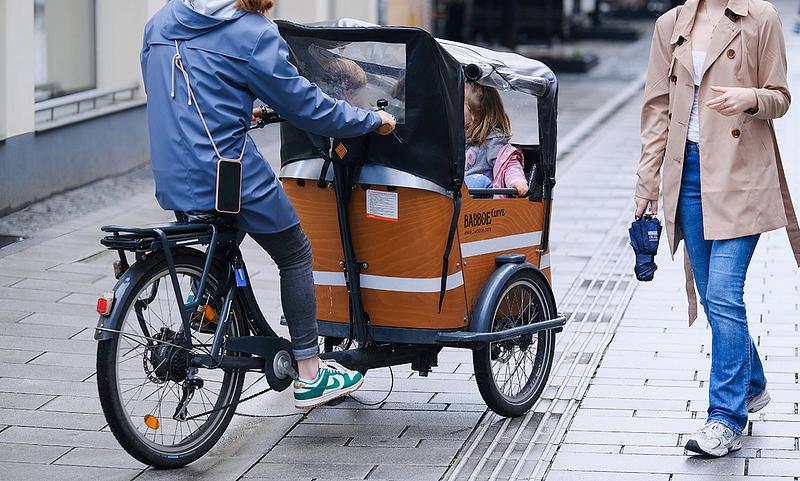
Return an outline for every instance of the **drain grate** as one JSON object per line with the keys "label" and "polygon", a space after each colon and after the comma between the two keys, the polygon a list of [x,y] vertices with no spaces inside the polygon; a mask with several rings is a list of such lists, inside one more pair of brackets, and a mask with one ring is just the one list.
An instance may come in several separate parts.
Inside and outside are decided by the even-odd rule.
{"label": "drain grate", "polygon": [[12,244],[20,241],[24,239],[23,238],[19,236],[7,235],[0,235],[0,248],[2,248]]}

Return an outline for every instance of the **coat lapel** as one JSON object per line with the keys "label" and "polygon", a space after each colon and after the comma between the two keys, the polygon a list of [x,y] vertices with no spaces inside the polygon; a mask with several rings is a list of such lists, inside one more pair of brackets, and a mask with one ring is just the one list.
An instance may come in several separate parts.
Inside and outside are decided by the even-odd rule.
{"label": "coat lapel", "polygon": [[673,54],[678,63],[684,67],[690,74],[690,76],[693,76],[694,69],[693,66],[693,59],[691,49],[691,42],[684,42],[680,45],[676,46]]}
{"label": "coat lapel", "polygon": [[685,68],[688,72],[693,73],[693,63],[690,44],[688,41],[694,22],[699,2],[699,0],[687,0],[680,12],[677,18],[670,41],[673,46],[673,55],[677,62]]}
{"label": "coat lapel", "polygon": [[730,15],[726,13],[722,17],[713,33],[706,57],[702,72],[703,75],[741,31],[741,26],[738,17],[735,13],[736,20],[732,20]]}

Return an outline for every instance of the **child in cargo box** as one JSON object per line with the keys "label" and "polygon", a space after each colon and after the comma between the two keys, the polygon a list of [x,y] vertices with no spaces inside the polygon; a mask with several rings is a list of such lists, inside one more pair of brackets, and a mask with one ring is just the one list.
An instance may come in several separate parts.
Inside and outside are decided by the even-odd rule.
{"label": "child in cargo box", "polygon": [[468,80],[465,85],[465,95],[464,112],[466,141],[465,182],[468,188],[514,188],[520,198],[528,193],[528,184],[523,169],[523,158],[521,152],[510,144],[511,130],[509,118],[505,111],[500,95],[496,89]]}

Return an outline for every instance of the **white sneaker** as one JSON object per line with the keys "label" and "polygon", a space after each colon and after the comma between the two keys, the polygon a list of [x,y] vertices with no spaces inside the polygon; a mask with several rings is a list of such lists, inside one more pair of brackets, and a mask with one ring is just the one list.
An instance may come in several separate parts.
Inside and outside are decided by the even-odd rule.
{"label": "white sneaker", "polygon": [[765,388],[761,393],[749,399],[747,403],[747,413],[755,413],[759,411],[765,407],[771,401],[771,397],[768,391]]}
{"label": "white sneaker", "polygon": [[685,447],[687,451],[709,456],[720,457],[742,448],[741,439],[741,435],[736,433],[722,423],[715,421],[711,421],[702,428],[688,438]]}
{"label": "white sneaker", "polygon": [[318,406],[340,397],[346,396],[360,388],[364,381],[363,375],[356,371],[348,369],[333,361],[322,360],[316,379],[312,380],[295,379],[294,388],[295,407],[300,408],[309,408]]}

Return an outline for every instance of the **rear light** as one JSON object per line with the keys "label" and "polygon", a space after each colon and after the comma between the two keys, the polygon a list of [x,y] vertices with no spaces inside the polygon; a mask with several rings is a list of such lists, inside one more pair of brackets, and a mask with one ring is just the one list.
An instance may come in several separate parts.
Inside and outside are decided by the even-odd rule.
{"label": "rear light", "polygon": [[108,316],[111,312],[113,306],[114,300],[114,292],[105,292],[98,298],[97,303],[97,312],[102,316]]}

